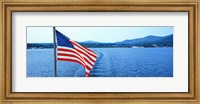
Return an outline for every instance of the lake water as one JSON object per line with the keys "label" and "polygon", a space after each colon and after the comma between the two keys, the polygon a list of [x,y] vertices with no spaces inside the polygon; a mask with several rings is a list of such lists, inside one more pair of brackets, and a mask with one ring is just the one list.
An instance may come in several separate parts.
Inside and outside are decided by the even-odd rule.
{"label": "lake water", "polygon": [[[92,78],[93,77],[173,77],[173,48],[92,48],[92,50],[96,52],[98,56],[98,59],[90,73]],[[54,56],[53,49],[27,49],[27,77],[54,77]],[[63,61],[57,61],[57,76],[60,77],[85,77],[85,68],[80,65],[76,63],[69,62]]]}

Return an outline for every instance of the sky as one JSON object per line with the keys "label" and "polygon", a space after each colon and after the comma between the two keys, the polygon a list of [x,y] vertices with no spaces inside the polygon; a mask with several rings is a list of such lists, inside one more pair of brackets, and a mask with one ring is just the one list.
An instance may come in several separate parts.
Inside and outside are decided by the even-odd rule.
{"label": "sky", "polygon": [[[57,30],[62,33],[69,38],[75,41],[81,42],[86,41],[106,42],[117,42],[122,41],[127,39],[131,39],[140,38],[150,35],[159,36],[164,36],[168,35],[173,34],[173,26],[156,26],[158,27],[152,26],[141,26],[139,27],[131,26],[107,27],[100,27],[96,26],[88,27],[80,27],[74,26],[76,27],[55,27],[56,29]],[[31,26],[27,27],[27,43],[53,43],[53,27],[50,26],[46,27],[29,27]]]}

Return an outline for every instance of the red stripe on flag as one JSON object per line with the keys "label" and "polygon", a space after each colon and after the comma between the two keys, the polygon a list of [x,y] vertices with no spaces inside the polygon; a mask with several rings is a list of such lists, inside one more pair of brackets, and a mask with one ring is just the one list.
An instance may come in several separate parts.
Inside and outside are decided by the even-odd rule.
{"label": "red stripe on flag", "polygon": [[87,73],[86,71],[86,77],[90,77],[90,73]]}
{"label": "red stripe on flag", "polygon": [[84,63],[85,63],[84,60],[85,59],[82,59],[75,55],[70,54],[58,53],[58,56],[66,56],[73,57],[78,59]]}
{"label": "red stripe on flag", "polygon": [[84,67],[86,66],[80,62],[76,60],[63,58],[57,58],[58,60],[63,61],[67,61],[76,62],[80,64]]}
{"label": "red stripe on flag", "polygon": [[81,63],[80,61],[72,59],[62,58],[57,58],[57,60],[64,61],[75,62],[82,65],[82,66],[88,70],[90,70],[92,69],[87,66]]}

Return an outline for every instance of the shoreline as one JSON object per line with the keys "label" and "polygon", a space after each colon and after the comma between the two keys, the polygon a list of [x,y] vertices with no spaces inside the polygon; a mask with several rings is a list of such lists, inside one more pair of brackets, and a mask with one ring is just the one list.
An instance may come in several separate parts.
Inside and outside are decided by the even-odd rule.
{"label": "shoreline", "polygon": [[[133,49],[142,48],[174,48],[172,47],[86,47],[89,48],[135,48]],[[52,48],[26,48],[29,49],[54,49]]]}

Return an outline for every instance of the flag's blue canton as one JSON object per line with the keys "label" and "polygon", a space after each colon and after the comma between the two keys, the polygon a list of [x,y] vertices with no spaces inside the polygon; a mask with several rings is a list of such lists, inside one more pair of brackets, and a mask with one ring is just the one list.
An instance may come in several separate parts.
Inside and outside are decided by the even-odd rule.
{"label": "flag's blue canton", "polygon": [[74,48],[74,47],[69,40],[69,38],[58,31],[56,30],[57,44],[59,46],[63,46],[67,47]]}

